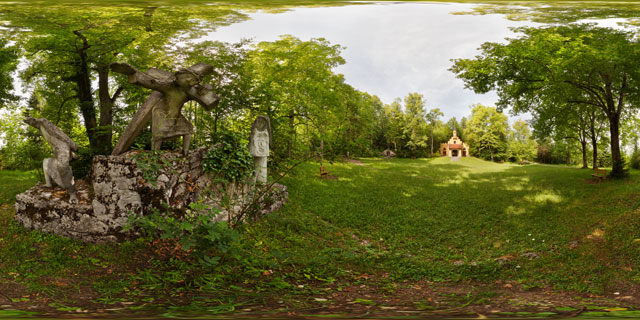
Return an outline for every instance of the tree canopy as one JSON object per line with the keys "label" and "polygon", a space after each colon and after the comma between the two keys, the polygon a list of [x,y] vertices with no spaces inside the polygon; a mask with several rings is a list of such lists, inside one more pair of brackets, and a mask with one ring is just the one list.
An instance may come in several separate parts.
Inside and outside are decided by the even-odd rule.
{"label": "tree canopy", "polygon": [[541,28],[519,28],[515,30],[523,35],[519,38],[509,39],[508,44],[494,43],[486,43],[481,46],[481,54],[473,59],[457,59],[451,69],[457,76],[465,81],[465,85],[475,91],[484,93],[496,89],[499,96],[498,108],[511,107],[515,113],[528,112],[535,114],[543,114],[556,112],[559,117],[564,115],[559,111],[584,105],[593,106],[608,119],[611,139],[612,176],[625,176],[624,167],[620,149],[619,136],[619,124],[626,111],[636,108],[640,92],[640,69],[637,63],[640,59],[640,46],[632,33],[608,28],[602,28],[589,24],[557,26]]}
{"label": "tree canopy", "polygon": [[507,145],[507,135],[509,128],[507,116],[499,112],[493,107],[489,107],[481,105],[477,105],[473,107],[471,116],[468,122],[468,126],[466,130],[466,134],[472,155],[491,160],[504,160],[506,155]]}
{"label": "tree canopy", "polygon": [[0,107],[18,98],[10,91],[13,89],[13,79],[12,74],[16,68],[18,56],[15,47],[8,46],[8,40],[0,38]]}

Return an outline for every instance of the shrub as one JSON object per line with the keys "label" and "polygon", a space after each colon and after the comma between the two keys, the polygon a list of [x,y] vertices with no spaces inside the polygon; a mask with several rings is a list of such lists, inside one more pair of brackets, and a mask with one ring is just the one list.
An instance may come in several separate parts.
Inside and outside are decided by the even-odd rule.
{"label": "shrub", "polygon": [[201,203],[192,203],[184,216],[180,218],[171,215],[171,209],[163,213],[156,211],[149,215],[143,216],[134,216],[130,222],[130,226],[138,227],[148,237],[154,239],[160,239],[171,244],[171,247],[180,252],[171,252],[171,256],[180,257],[193,261],[204,267],[216,266],[222,259],[228,256],[234,257],[238,248],[237,243],[241,234],[224,222],[214,221],[215,216],[219,213],[219,210],[209,208]]}
{"label": "shrub", "polygon": [[610,167],[612,164],[612,159],[611,155],[609,151],[605,149],[606,150],[601,150],[599,151],[597,159],[598,163],[598,167]]}
{"label": "shrub", "polygon": [[640,149],[635,149],[630,158],[630,159],[629,163],[631,168],[635,169],[640,170]]}
{"label": "shrub", "polygon": [[253,166],[253,158],[248,150],[248,141],[239,134],[231,131],[222,131],[218,138],[218,144],[209,150],[205,156],[202,163],[203,169],[208,172],[214,173],[219,179],[230,182],[239,181],[247,177],[251,174]]}

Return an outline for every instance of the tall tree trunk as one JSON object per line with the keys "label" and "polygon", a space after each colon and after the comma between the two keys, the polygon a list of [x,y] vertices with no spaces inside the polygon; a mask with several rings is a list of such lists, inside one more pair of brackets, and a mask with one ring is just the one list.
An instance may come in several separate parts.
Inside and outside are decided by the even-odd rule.
{"label": "tall tree trunk", "polygon": [[80,30],[72,32],[82,41],[82,47],[76,47],[76,53],[78,54],[75,67],[76,69],[73,79],[77,86],[78,92],[79,107],[83,117],[85,127],[89,141],[90,146],[93,151],[99,150],[100,144],[96,131],[97,123],[95,108],[92,93],[89,65],[87,54],[86,52],[90,47],[86,38]]}
{"label": "tall tree trunk", "polygon": [[567,155],[566,164],[569,165],[571,164],[571,151],[569,148],[567,151]]}
{"label": "tall tree trunk", "polygon": [[95,151],[99,149],[99,140],[97,139],[96,132],[97,122],[95,109],[93,100],[90,76],[85,53],[81,52],[75,76],[75,81],[78,88],[78,97],[80,110],[83,117],[85,127],[91,149]]}
{"label": "tall tree trunk", "polygon": [[619,96],[615,100],[612,91],[613,85],[609,79],[608,75],[600,73],[601,77],[605,85],[604,89],[605,95],[604,95],[606,107],[602,107],[606,113],[609,120],[612,163],[612,170],[610,176],[617,178],[621,178],[627,175],[624,169],[624,164],[621,156],[619,136],[619,129],[620,117],[624,104],[625,93],[627,85],[627,74],[623,72],[622,82],[619,91]]}
{"label": "tall tree trunk", "polygon": [[621,177],[625,176],[622,158],[621,155],[619,137],[619,116],[617,113],[609,114],[610,129],[611,147],[612,165],[612,169],[611,176],[616,177]]}
{"label": "tall tree trunk", "polygon": [[217,111],[214,115],[213,120],[213,133],[215,137],[217,134],[218,127],[218,123],[219,115]]}
{"label": "tall tree trunk", "polygon": [[324,129],[323,131],[321,126],[319,129],[320,137],[320,153],[321,161],[325,160],[324,159]]}
{"label": "tall tree trunk", "polygon": [[593,133],[591,139],[592,146],[592,150],[593,168],[594,170],[598,168],[597,160],[598,158],[597,139],[597,135],[596,137],[595,132],[592,131]]}
{"label": "tall tree trunk", "polygon": [[589,116],[589,121],[590,119],[589,125],[589,129],[592,147],[592,151],[593,167],[594,170],[598,168],[597,159],[598,154],[597,143],[597,139],[598,137],[596,133],[596,113],[594,109]]}
{"label": "tall tree trunk", "polygon": [[587,141],[583,139],[580,140],[580,141],[582,153],[582,160],[583,164],[582,168],[588,168],[587,155],[587,148],[586,150]]}
{"label": "tall tree trunk", "polygon": [[434,153],[433,150],[434,141],[433,136],[433,126],[432,124],[431,131],[431,151],[430,156],[433,156]]}
{"label": "tall tree trunk", "polygon": [[96,130],[96,138],[98,141],[98,149],[93,150],[100,154],[110,154],[112,149],[112,140],[113,108],[114,102],[110,96],[108,79],[109,75],[109,69],[108,65],[102,65],[98,67],[98,80],[99,102],[99,110],[100,114],[99,119],[99,126]]}

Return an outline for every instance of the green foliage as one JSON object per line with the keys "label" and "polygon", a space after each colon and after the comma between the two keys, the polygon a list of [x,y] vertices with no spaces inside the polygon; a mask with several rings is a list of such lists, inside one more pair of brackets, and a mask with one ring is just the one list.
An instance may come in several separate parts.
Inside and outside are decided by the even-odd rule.
{"label": "green foliage", "polygon": [[610,134],[610,147],[612,159],[612,177],[625,176],[620,145],[620,121],[639,106],[636,102],[640,100],[640,71],[637,67],[637,62],[640,58],[640,45],[633,32],[599,27],[589,24],[566,25],[537,28],[519,28],[515,30],[523,35],[519,38],[509,39],[509,43],[484,43],[481,47],[481,54],[474,59],[457,59],[451,70],[465,81],[466,86],[481,94],[496,89],[500,98],[497,104],[500,108],[512,107],[515,113],[530,112],[547,120],[552,115],[560,115],[570,107],[587,105],[597,109],[599,114],[608,119]]}
{"label": "green foliage", "polygon": [[90,148],[80,147],[77,153],[76,152],[77,158],[69,163],[72,168],[73,174],[76,179],[85,179],[90,171],[94,155],[94,152]]}
{"label": "green foliage", "polygon": [[416,93],[410,93],[404,98],[405,116],[404,136],[407,137],[406,147],[411,151],[412,155],[423,155],[427,147],[427,131],[425,119],[426,114],[425,107],[426,103],[423,95]]}
{"label": "green foliage", "polygon": [[217,139],[218,143],[208,151],[203,160],[202,165],[204,170],[213,173],[220,179],[224,181],[240,181],[246,178],[252,173],[253,165],[253,158],[247,149],[248,141],[238,133],[227,130],[222,130],[219,134]]}
{"label": "green foliage", "polygon": [[237,244],[240,234],[224,222],[215,222],[214,219],[220,210],[214,210],[201,203],[192,203],[185,216],[177,218],[167,213],[161,213],[157,211],[149,215],[137,217],[132,221],[132,225],[141,229],[148,237],[168,240],[179,244],[180,252],[204,267],[212,267],[218,264],[223,257],[237,254]]}
{"label": "green foliage", "polygon": [[[80,290],[73,283],[66,287],[56,284],[71,279],[98,293],[98,306],[129,301],[137,305],[166,301],[181,305],[180,294],[190,298],[196,296],[233,297],[213,305],[228,306],[247,298],[261,299],[273,294],[285,300],[292,295],[317,296],[318,290],[364,284],[361,274],[389,274],[385,285],[367,280],[366,286],[382,290],[409,279],[470,282],[489,285],[498,280],[513,282],[528,288],[544,286],[595,293],[619,290],[615,284],[634,281],[635,270],[640,263],[637,253],[640,226],[637,217],[628,213],[637,209],[638,171],[632,170],[630,180],[593,184],[583,182],[590,177],[590,171],[551,166],[499,164],[468,158],[453,163],[445,158],[415,160],[399,159],[384,161],[363,158],[364,166],[337,162],[327,168],[338,180],[317,179],[317,163],[302,163],[296,176],[285,178],[283,183],[289,186],[290,202],[278,213],[236,230],[211,222],[216,213],[200,204],[193,205],[184,219],[158,213],[145,218],[146,228],[155,238],[115,244],[87,244],[24,229],[13,222],[11,207],[0,208],[0,231],[2,264],[0,280],[23,285],[30,292],[47,293],[60,309],[70,305],[62,298]],[[14,185],[18,192],[31,186],[30,173],[15,173],[1,185]],[[536,252],[540,257],[534,260],[521,254]],[[452,297],[466,304],[472,297]],[[589,238],[597,228],[600,239]],[[571,241],[578,241],[578,247],[570,248]],[[504,256],[508,257],[504,264],[497,260]],[[603,207],[603,202],[617,204]]]}
{"label": "green foliage", "polygon": [[5,38],[0,38],[0,108],[4,107],[8,103],[17,99],[17,97],[11,93],[13,86],[13,79],[12,72],[14,72],[17,66],[18,56],[17,48],[12,46],[8,46],[8,40]]}
{"label": "green foliage", "polygon": [[253,104],[256,97],[253,91],[252,79],[247,57],[248,51],[247,46],[251,43],[247,39],[234,44],[206,41],[194,46],[186,51],[188,65],[202,62],[207,63],[213,67],[213,73],[205,78],[203,83],[212,83],[220,99],[218,106],[211,111],[206,111],[196,103],[188,103],[185,108],[185,112],[194,112],[193,125],[197,128],[191,142],[197,145],[210,145],[212,142],[211,138],[215,138],[220,128],[232,126],[237,114],[245,111],[246,107]]}
{"label": "green foliage", "polygon": [[629,162],[631,168],[638,170],[640,170],[640,151],[636,148],[632,154]]}
{"label": "green foliage", "polygon": [[527,160],[531,161],[536,157],[537,145],[532,136],[531,131],[527,123],[522,120],[516,120],[513,125],[513,130],[509,132],[507,151],[507,159],[518,162],[522,160]]}
{"label": "green foliage", "polygon": [[504,160],[506,156],[507,142],[507,133],[509,128],[507,116],[497,111],[496,108],[477,105],[472,109],[472,114],[468,122],[468,127],[466,131],[467,138],[471,149],[471,154],[489,160]]}
{"label": "green foliage", "polygon": [[51,155],[50,149],[36,130],[23,124],[22,120],[22,116],[18,111],[14,110],[6,113],[0,116],[0,137],[5,143],[0,150],[0,169],[18,169],[22,170],[41,169],[43,159]]}
{"label": "green foliage", "polygon": [[141,152],[135,153],[130,157],[132,157],[141,171],[144,179],[154,185],[156,184],[159,170],[172,166],[171,160],[167,159],[168,158],[162,156],[164,152],[160,151],[145,151]]}
{"label": "green foliage", "polygon": [[[262,114],[270,117],[273,133],[279,139],[273,139],[273,158],[277,161],[316,151],[322,155],[329,144],[339,138],[333,131],[338,128],[345,105],[341,98],[346,97],[352,88],[344,83],[344,76],[333,73],[332,69],[346,62],[339,54],[343,48],[338,45],[333,45],[323,38],[303,41],[288,34],[273,42],[259,42],[249,54],[249,62],[247,66],[251,72],[254,83],[254,93],[256,109],[248,119],[254,119],[256,115]],[[307,130],[308,134],[300,135],[299,131]],[[312,144],[312,140],[319,143]]]}

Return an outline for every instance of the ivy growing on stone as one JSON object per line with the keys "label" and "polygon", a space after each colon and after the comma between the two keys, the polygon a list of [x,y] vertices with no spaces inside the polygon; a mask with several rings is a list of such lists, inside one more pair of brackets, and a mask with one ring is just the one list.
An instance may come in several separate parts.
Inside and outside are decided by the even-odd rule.
{"label": "ivy growing on stone", "polygon": [[231,131],[222,131],[219,137],[219,143],[208,151],[203,160],[202,164],[203,168],[206,172],[210,172],[214,174],[221,180],[231,182],[241,181],[246,178],[251,174],[253,166],[253,158],[247,149],[248,141],[239,134]]}

